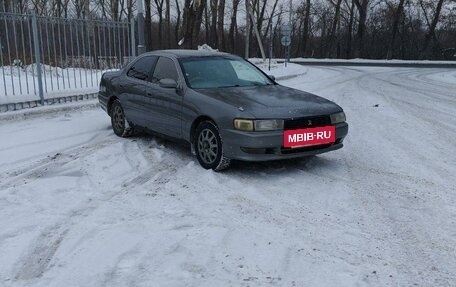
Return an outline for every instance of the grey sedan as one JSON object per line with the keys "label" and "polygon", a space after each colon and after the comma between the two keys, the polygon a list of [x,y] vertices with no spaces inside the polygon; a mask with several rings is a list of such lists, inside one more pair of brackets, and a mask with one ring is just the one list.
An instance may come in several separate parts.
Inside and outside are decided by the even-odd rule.
{"label": "grey sedan", "polygon": [[265,161],[308,156],[339,149],[343,146],[343,141],[349,130],[342,107],[328,100],[309,93],[282,86],[276,83],[274,77],[268,76],[251,63],[239,57],[224,53],[187,50],[165,50],[142,54],[120,71],[104,73],[100,82],[99,101],[102,108],[110,115],[113,130],[116,135],[123,137],[131,136],[135,130],[144,128],[163,135],[184,140],[191,144],[191,150],[196,156],[202,167],[218,171],[227,168],[232,160]]}

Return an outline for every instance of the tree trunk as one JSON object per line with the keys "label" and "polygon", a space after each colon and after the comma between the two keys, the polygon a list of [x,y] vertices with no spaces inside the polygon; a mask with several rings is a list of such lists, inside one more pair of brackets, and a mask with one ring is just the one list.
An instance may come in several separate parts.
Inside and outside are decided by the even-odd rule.
{"label": "tree trunk", "polygon": [[391,40],[390,41],[387,54],[387,59],[392,59],[393,55],[394,46],[398,29],[399,25],[400,18],[403,12],[404,4],[405,4],[405,0],[400,0],[399,4],[395,12],[393,23]]}
{"label": "tree trunk", "polygon": [[323,12],[322,19],[322,27],[320,37],[320,53],[319,51],[320,56],[323,56],[324,54],[324,46],[326,45],[325,41],[326,33],[327,16],[326,12]]}
{"label": "tree trunk", "polygon": [[225,7],[225,0],[220,0],[218,8],[218,16],[217,29],[218,39],[217,48],[221,51],[225,51],[225,46],[224,31],[224,27]]}
{"label": "tree trunk", "polygon": [[[159,48],[161,49],[165,46],[163,42],[163,8],[164,0],[154,0],[154,1],[156,5],[158,17],[158,36]],[[138,0],[140,1],[142,0]]]}
{"label": "tree trunk", "polygon": [[166,0],[166,25],[167,43],[166,48],[170,48],[171,46],[171,21],[170,16],[171,12],[170,11],[171,9],[170,4],[170,0]]}
{"label": "tree trunk", "polygon": [[151,0],[145,0],[145,17],[144,21],[145,31],[145,42],[146,50],[152,50],[152,40],[151,21]]}
{"label": "tree trunk", "polygon": [[128,5],[127,10],[127,17],[129,23],[134,17],[133,12],[133,0],[128,0],[127,5]]}
{"label": "tree trunk", "polygon": [[359,19],[358,30],[356,36],[357,49],[356,52],[356,57],[364,57],[364,40],[365,28],[367,17],[367,9],[369,4],[369,0],[355,0],[355,2],[359,12]]}
{"label": "tree trunk", "polygon": [[329,58],[331,57],[334,44],[336,36],[335,37],[337,25],[339,21],[340,9],[340,5],[341,7],[342,0],[337,0],[336,6],[335,9],[335,14],[331,29],[329,40],[329,43],[327,53],[327,57]]}
{"label": "tree trunk", "polygon": [[252,10],[249,5],[250,10],[249,8],[247,11],[247,12],[250,16],[250,20],[251,18],[253,22],[254,31],[259,47],[261,55],[261,56],[265,62],[266,58],[263,46],[262,39],[260,33],[258,29],[258,26],[256,22],[255,17]]}
{"label": "tree trunk", "polygon": [[[257,30],[261,32],[263,25],[265,12],[268,1],[264,0],[263,0],[263,4],[261,8],[261,12],[259,12],[257,19]],[[258,0],[258,4],[259,6],[259,2]],[[259,8],[258,10],[260,10]],[[267,35],[266,33],[265,35]]]}
{"label": "tree trunk", "polygon": [[202,0],[185,0],[184,6],[183,21],[184,46],[184,48],[188,49],[192,49],[196,48],[198,38],[202,21],[203,12],[206,6],[206,1]]}
{"label": "tree trunk", "polygon": [[310,7],[311,5],[310,0],[306,0],[305,13],[303,37],[302,45],[303,47],[303,57],[306,57],[307,53],[308,40],[309,36],[309,32],[310,16]]}
{"label": "tree trunk", "polygon": [[[245,46],[245,58],[247,59],[249,58],[250,42],[250,33],[251,25],[250,16],[248,12],[246,12],[246,26],[245,31],[246,29]],[[246,11],[250,11],[250,0],[245,0]]]}
{"label": "tree trunk", "polygon": [[164,46],[163,41],[163,17],[160,10],[158,17],[159,15],[158,30],[158,46],[161,50]]}
{"label": "tree trunk", "polygon": [[117,0],[111,0],[111,16],[112,20],[117,21],[119,20],[119,1]]}
{"label": "tree trunk", "polygon": [[62,3],[61,1],[57,1],[56,9],[57,9],[56,17],[61,17],[62,15]]}
{"label": "tree trunk", "polygon": [[237,29],[237,14],[238,6],[240,2],[240,0],[233,0],[233,8],[229,33],[230,45],[231,52],[234,53],[235,51],[235,32]]}
{"label": "tree trunk", "polygon": [[351,3],[350,11],[349,22],[347,32],[347,43],[346,58],[349,59],[351,58],[352,54],[352,34],[353,30],[354,16],[355,0],[352,0]]}
{"label": "tree trunk", "polygon": [[439,0],[439,1],[436,8],[433,19],[428,32],[425,37],[423,46],[421,50],[421,53],[420,58],[423,59],[425,58],[428,52],[428,47],[431,39],[434,37],[435,29],[439,20],[444,0]]}
{"label": "tree trunk", "polygon": [[207,44],[209,44],[213,47],[217,46],[218,39],[217,30],[217,10],[218,0],[210,0],[211,21],[210,31],[210,43]]}
{"label": "tree trunk", "polygon": [[263,38],[264,38],[268,37],[270,27],[272,26],[273,17],[278,3],[278,0],[275,0],[275,2],[274,4],[271,12],[270,15],[265,32],[264,31]]}
{"label": "tree trunk", "polygon": [[194,50],[197,46],[200,31],[202,22],[203,11],[205,6],[206,6],[206,1],[202,0],[196,0],[197,4],[196,8],[195,8],[193,13],[196,15],[193,27],[192,43],[192,47]]}

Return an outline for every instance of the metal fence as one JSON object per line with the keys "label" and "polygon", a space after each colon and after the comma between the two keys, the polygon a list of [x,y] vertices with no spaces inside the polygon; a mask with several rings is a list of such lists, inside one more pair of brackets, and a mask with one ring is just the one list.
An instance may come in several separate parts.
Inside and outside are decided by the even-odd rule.
{"label": "metal fence", "polygon": [[0,83],[4,86],[0,88],[0,105],[34,102],[42,104],[50,100],[63,97],[85,95],[97,92],[99,81],[103,71],[110,69],[119,69],[131,60],[135,53],[134,33],[134,23],[92,20],[69,19],[50,17],[45,17],[27,14],[0,13]]}

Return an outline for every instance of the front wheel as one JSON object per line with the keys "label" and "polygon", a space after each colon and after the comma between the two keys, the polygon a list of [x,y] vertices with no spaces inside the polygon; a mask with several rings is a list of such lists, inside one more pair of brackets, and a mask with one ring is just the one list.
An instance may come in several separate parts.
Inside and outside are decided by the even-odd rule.
{"label": "front wheel", "polygon": [[201,166],[206,169],[212,169],[215,171],[220,171],[228,168],[230,164],[230,159],[224,157],[222,140],[217,127],[215,124],[209,121],[207,121],[200,124],[197,128],[195,134],[194,144],[195,148],[196,156]]}

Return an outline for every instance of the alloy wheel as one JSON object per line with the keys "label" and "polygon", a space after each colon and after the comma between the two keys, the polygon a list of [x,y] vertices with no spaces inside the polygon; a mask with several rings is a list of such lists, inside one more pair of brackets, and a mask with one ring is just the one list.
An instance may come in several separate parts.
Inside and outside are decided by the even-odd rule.
{"label": "alloy wheel", "polygon": [[206,128],[201,131],[198,137],[198,152],[201,158],[205,163],[210,165],[211,164],[217,159],[218,151],[218,146],[217,139],[215,135],[211,130]]}
{"label": "alloy wheel", "polygon": [[122,110],[121,106],[117,105],[114,108],[112,115],[113,119],[114,128],[119,131],[122,131],[124,128],[125,121],[124,116],[123,110]]}

